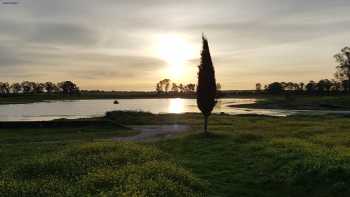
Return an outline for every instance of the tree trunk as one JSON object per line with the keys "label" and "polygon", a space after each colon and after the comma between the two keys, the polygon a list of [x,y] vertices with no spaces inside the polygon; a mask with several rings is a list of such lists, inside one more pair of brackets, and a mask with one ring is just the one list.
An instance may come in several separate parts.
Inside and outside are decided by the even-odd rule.
{"label": "tree trunk", "polygon": [[345,84],[346,87],[344,89],[346,93],[349,93],[350,91],[350,75],[349,71],[346,75],[347,79],[346,80],[346,86]]}
{"label": "tree trunk", "polygon": [[204,132],[207,136],[208,132],[208,128],[207,130],[208,126],[208,116],[204,116]]}

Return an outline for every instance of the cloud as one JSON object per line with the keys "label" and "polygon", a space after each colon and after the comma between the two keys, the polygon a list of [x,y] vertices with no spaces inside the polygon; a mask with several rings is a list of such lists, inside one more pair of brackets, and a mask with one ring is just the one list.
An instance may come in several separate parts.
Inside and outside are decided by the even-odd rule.
{"label": "cloud", "polygon": [[10,47],[8,48],[0,47],[0,72],[4,79],[12,81],[33,80],[43,81],[82,80],[88,80],[95,81],[96,84],[103,83],[104,80],[117,80],[136,81],[153,79],[155,78],[154,73],[163,68],[167,64],[162,60],[156,58],[144,56],[120,55],[109,55],[93,52],[88,52],[76,51],[68,53],[59,49],[51,48],[41,51],[41,47],[36,48],[34,47],[29,50],[11,51],[13,52],[7,51],[13,49]]}
{"label": "cloud", "polygon": [[13,48],[7,46],[3,44],[4,45],[0,45],[0,68],[3,67],[14,66],[25,63],[25,62],[16,55],[16,51],[13,50]]}
{"label": "cloud", "polygon": [[98,32],[97,30],[93,30],[90,28],[82,24],[65,23],[61,22],[60,23],[54,22],[38,22],[34,23],[24,22],[17,22],[5,21],[1,20],[0,23],[0,29],[1,27],[0,36],[5,39],[15,42],[20,42],[27,45],[30,44],[37,44],[65,46],[78,46],[82,47],[87,46],[96,45],[99,39]]}
{"label": "cloud", "polygon": [[[260,69],[270,71],[258,73],[259,79],[268,80],[272,74],[297,80],[301,70],[318,70],[313,73],[329,73],[333,53],[348,43],[347,36],[350,32],[350,2],[346,0],[310,0],[306,1],[296,0],[247,0],[189,0],[167,1],[162,0],[98,1],[68,0],[53,1],[41,0],[21,0],[19,5],[8,7],[0,6],[0,73],[7,73],[7,79],[18,80],[26,79],[45,80],[60,80],[66,77],[75,78],[82,83],[102,88],[112,86],[114,79],[123,79],[123,84],[127,84],[130,89],[134,87],[150,89],[149,82],[158,80],[157,72],[165,67],[166,63],[156,57],[148,50],[153,43],[152,36],[161,34],[170,33],[186,36],[192,45],[200,47],[200,33],[205,32],[208,36],[217,71],[225,79],[222,83],[232,84],[235,77],[245,81],[254,79],[253,73]],[[286,72],[279,70],[277,65],[291,67]],[[190,64],[197,65],[199,61],[194,57]],[[306,75],[310,78],[316,76],[309,71]],[[241,77],[234,74],[241,73]],[[251,82],[253,88],[255,82]]]}
{"label": "cloud", "polygon": [[42,23],[36,25],[35,29],[32,33],[27,36],[28,41],[39,43],[51,44],[66,45],[74,45],[85,46],[96,45],[98,41],[98,36],[96,32],[83,25],[76,24],[62,23]]}
{"label": "cloud", "polygon": [[139,80],[141,75],[143,79],[149,78],[147,76],[152,76],[154,72],[164,67],[166,64],[164,61],[156,58],[137,56],[112,56],[97,54],[82,54],[78,57],[84,59],[84,61],[80,62],[81,67],[70,69],[69,73],[74,77],[86,79],[114,79]]}
{"label": "cloud", "polygon": [[278,20],[270,19],[271,20],[259,19],[260,20],[220,23],[201,24],[184,27],[184,28],[191,32],[196,32],[197,35],[201,32],[206,32],[214,46],[219,46],[219,52],[232,52],[236,50],[243,50],[274,46],[275,45],[282,45],[290,43],[308,42],[329,36],[350,32],[350,20],[342,20],[327,22],[316,22],[308,23],[302,22],[296,23],[282,22]]}

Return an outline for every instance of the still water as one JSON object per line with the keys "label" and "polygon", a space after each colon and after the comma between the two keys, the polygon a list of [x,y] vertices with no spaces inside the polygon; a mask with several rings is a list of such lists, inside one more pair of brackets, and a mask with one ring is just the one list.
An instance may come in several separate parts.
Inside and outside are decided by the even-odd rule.
{"label": "still water", "polygon": [[[82,100],[77,100],[53,101],[25,104],[20,104],[0,105],[0,121],[22,121],[45,120],[51,120],[61,118],[69,118],[67,119],[103,116],[108,111],[118,110],[129,111],[142,111],[154,113],[175,113],[198,112],[195,99],[187,99],[173,98],[171,99],[122,99],[118,100],[119,104],[113,104],[114,100],[110,99]],[[297,111],[287,110],[252,109],[248,109],[229,107],[229,105],[240,104],[254,103],[256,99],[239,99],[232,98],[228,99],[220,99],[217,104],[214,110],[214,113],[218,113],[222,112],[230,114],[259,114],[275,116],[285,116],[297,113]]]}

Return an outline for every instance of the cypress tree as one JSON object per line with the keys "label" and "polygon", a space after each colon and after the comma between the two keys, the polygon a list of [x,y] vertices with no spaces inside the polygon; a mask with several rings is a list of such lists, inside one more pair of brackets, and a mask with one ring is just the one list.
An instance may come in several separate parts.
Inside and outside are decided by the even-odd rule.
{"label": "cypress tree", "polygon": [[204,117],[204,131],[206,135],[208,132],[207,127],[208,123],[208,119],[216,103],[216,90],[217,92],[216,86],[215,73],[211,57],[207,38],[202,34],[202,45],[203,45],[201,53],[201,59],[199,67],[198,77],[197,94],[197,105]]}

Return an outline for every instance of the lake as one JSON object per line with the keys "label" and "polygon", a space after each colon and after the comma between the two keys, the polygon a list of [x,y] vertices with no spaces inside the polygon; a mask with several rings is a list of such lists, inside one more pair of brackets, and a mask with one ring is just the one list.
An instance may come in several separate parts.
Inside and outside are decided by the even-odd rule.
{"label": "lake", "polygon": [[[118,99],[119,104],[113,104],[114,100],[112,99],[77,100],[51,101],[26,104],[18,104],[0,105],[0,121],[37,121],[50,120],[62,118],[72,119],[77,118],[83,118],[103,116],[108,111],[120,110],[127,111],[142,111],[154,113],[176,113],[199,112],[195,99],[187,99],[175,98],[165,99]],[[214,113],[220,113],[222,112],[235,115],[238,114],[255,114],[275,116],[286,116],[297,113],[304,112],[312,113],[312,111],[264,109],[253,109],[228,107],[228,105],[254,103],[256,99],[244,99],[230,98],[228,99],[220,99],[217,104],[214,110]],[[318,111],[315,113],[326,113],[332,111]],[[349,113],[348,110],[342,113]]]}
{"label": "lake", "polygon": [[[118,110],[143,111],[154,113],[176,113],[199,112],[195,99],[187,99],[175,98],[165,99],[118,99],[119,104],[113,104],[114,100],[112,99],[77,100],[52,101],[24,104],[18,104],[0,105],[0,121],[22,121],[45,120],[51,120],[61,118],[66,118],[70,119],[75,118],[81,118],[103,116],[108,111]],[[251,103],[255,102],[255,99],[234,99],[220,99],[217,104],[214,110],[214,113],[218,113],[222,112],[232,114],[261,114],[279,116],[289,115],[288,111],[284,110],[265,110],[245,109],[228,107],[228,105],[237,104]]]}

